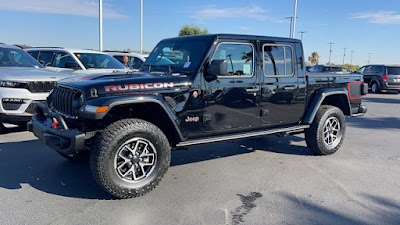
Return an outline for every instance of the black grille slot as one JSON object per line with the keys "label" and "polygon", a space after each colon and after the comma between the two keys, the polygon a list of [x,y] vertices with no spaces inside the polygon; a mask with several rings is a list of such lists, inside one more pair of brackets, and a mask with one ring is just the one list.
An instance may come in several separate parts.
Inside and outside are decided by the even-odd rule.
{"label": "black grille slot", "polygon": [[18,110],[22,104],[22,103],[6,102],[2,102],[3,109],[8,110]]}
{"label": "black grille slot", "polygon": [[36,110],[35,107],[36,109],[36,103],[40,103],[48,105],[47,104],[47,102],[45,101],[32,101],[32,102],[25,111],[26,112],[32,114],[34,114]]}
{"label": "black grille slot", "polygon": [[53,110],[65,116],[70,117],[74,117],[78,116],[80,106],[81,106],[79,102],[79,98],[82,93],[78,90],[68,88],[59,86],[59,87],[54,88],[53,94],[52,109]]}
{"label": "black grille slot", "polygon": [[34,93],[39,92],[50,92],[54,87],[56,82],[54,81],[43,81],[45,82],[39,81],[32,81],[27,83],[29,91]]}

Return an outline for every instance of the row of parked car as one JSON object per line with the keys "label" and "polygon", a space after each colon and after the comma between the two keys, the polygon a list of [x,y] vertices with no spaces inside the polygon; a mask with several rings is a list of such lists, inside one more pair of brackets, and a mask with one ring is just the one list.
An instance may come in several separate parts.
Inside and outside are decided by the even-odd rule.
{"label": "row of parked car", "polygon": [[337,74],[350,73],[354,73],[363,75],[364,82],[368,84],[370,88],[372,93],[379,93],[383,90],[392,90],[400,92],[400,65],[367,65],[362,67],[356,71],[348,72],[339,66],[335,65],[316,65],[307,68],[308,74],[319,73],[333,73]]}
{"label": "row of parked car", "polygon": [[0,43],[0,130],[4,129],[3,123],[8,123],[25,126],[26,122],[30,120],[35,108],[35,104],[39,102],[44,103],[49,93],[53,88],[56,82],[61,79],[76,75],[88,74],[121,73],[138,70],[149,55],[129,52],[105,52],[89,50],[70,49],[55,47],[37,47],[33,48],[24,46],[23,48]]}

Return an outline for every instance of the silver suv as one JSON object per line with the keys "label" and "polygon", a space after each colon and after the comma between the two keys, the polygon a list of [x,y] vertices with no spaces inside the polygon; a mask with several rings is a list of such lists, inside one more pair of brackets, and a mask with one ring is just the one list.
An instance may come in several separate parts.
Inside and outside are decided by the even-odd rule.
{"label": "silver suv", "polygon": [[120,62],[111,56],[103,52],[90,50],[76,49],[72,49],[52,47],[43,47],[37,48],[31,48],[24,50],[27,52],[38,61],[48,69],[53,71],[74,74],[103,74],[119,72],[125,73],[131,71],[123,66]]}
{"label": "silver suv", "polygon": [[57,73],[48,71],[39,63],[27,53],[19,48],[3,44],[0,44],[0,130],[4,129],[3,123],[9,123],[19,125],[23,124],[24,126],[30,120],[36,104],[38,102],[44,102],[55,84],[57,80],[72,76],[65,74]]}

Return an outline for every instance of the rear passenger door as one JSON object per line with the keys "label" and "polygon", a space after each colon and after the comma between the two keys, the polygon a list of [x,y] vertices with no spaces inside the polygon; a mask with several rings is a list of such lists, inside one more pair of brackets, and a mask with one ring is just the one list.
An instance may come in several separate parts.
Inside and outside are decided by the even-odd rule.
{"label": "rear passenger door", "polygon": [[304,66],[301,67],[302,76],[300,80],[298,80],[298,65],[297,61],[301,60],[302,54],[296,54],[296,47],[294,43],[275,43],[273,44],[265,43],[261,46],[263,61],[261,74],[263,78],[263,82],[261,86],[261,122],[263,126],[269,127],[291,125],[298,124],[303,113],[305,100],[305,87]]}

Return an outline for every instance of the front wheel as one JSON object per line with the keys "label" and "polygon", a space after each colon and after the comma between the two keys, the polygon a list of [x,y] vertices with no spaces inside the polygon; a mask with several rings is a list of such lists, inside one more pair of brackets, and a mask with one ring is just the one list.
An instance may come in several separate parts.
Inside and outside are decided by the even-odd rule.
{"label": "front wheel", "polygon": [[137,119],[126,119],[115,122],[110,125],[96,138],[95,145],[91,152],[90,160],[93,176],[97,183],[106,191],[112,195],[119,198],[124,198],[137,197],[145,194],[153,189],[159,182],[168,169],[170,162],[171,153],[170,152],[171,148],[167,139],[163,132],[156,126],[146,121]]}
{"label": "front wheel", "polygon": [[308,129],[305,130],[305,137],[308,148],[318,155],[329,155],[335,153],[341,146],[345,137],[346,124],[344,115],[342,111],[338,108],[333,106],[327,105],[322,105],[318,110],[313,122]]}

